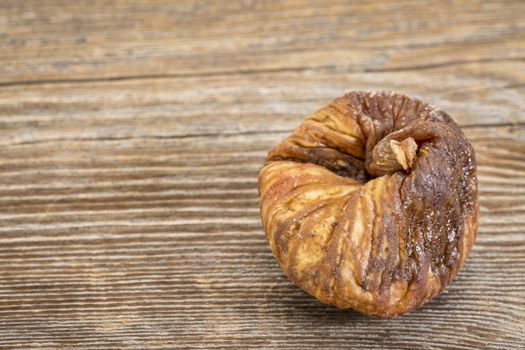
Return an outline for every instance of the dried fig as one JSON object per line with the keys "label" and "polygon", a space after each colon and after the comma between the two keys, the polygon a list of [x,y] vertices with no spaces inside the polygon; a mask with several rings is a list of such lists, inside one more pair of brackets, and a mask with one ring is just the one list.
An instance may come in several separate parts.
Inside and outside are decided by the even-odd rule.
{"label": "dried fig", "polygon": [[266,163],[259,175],[259,187],[262,222],[274,256],[289,279],[322,302],[380,317],[391,317],[405,313],[419,307],[441,291],[458,273],[475,241],[479,211],[475,157],[473,149],[456,123],[448,114],[418,100],[395,93],[383,92],[377,93],[351,92],[335,100],[306,119],[293,133],[269,152]]}

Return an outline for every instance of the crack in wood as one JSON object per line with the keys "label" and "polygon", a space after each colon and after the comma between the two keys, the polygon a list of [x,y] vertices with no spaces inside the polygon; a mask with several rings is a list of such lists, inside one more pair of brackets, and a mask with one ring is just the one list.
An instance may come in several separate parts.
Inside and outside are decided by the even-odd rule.
{"label": "crack in wood", "polygon": [[191,73],[161,74],[151,74],[132,76],[99,77],[89,78],[27,80],[0,82],[0,87],[13,87],[37,85],[66,84],[76,84],[106,82],[112,82],[142,80],[167,79],[190,78],[213,77],[224,76],[247,75],[252,75],[272,73],[281,73],[304,72],[312,71],[315,72],[330,71],[343,74],[393,73],[398,72],[415,71],[435,69],[477,63],[488,63],[510,61],[525,62],[525,57],[504,57],[502,58],[490,58],[475,60],[456,60],[444,62],[423,65],[380,68],[348,69],[331,65],[313,66],[254,69],[243,69],[239,70]]}

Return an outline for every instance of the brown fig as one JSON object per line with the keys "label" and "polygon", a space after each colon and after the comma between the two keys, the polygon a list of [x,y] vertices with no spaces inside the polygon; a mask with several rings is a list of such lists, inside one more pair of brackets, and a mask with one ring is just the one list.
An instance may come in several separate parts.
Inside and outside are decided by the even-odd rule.
{"label": "brown fig", "polygon": [[293,133],[269,152],[266,163],[259,175],[260,206],[263,226],[274,256],[289,279],[322,302],[380,317],[391,317],[408,312],[422,305],[441,291],[457,274],[467,257],[475,240],[479,213],[475,157],[473,149],[456,123],[448,114],[418,100],[394,93],[351,92],[335,100],[306,119]]}

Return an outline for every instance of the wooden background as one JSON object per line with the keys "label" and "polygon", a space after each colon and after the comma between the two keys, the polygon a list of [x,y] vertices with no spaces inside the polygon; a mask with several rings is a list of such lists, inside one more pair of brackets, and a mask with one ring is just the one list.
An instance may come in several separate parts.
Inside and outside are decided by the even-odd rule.
{"label": "wooden background", "polygon": [[[516,349],[525,347],[525,1],[334,2],[304,1],[32,1],[0,1],[0,349],[210,348],[321,349],[333,348]],[[451,113],[461,125],[477,151],[481,199],[481,218],[478,241],[459,277],[444,293],[416,312],[393,320],[376,320],[321,304],[291,284],[280,271],[271,254],[260,225],[256,178],[268,149],[288,134],[305,116],[348,90],[389,89],[421,98]]]}

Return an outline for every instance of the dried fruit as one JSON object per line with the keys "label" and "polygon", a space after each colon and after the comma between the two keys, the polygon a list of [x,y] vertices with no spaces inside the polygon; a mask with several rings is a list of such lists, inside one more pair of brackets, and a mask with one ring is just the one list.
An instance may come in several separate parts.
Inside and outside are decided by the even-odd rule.
{"label": "dried fruit", "polygon": [[259,174],[259,187],[262,222],[273,253],[285,274],[300,287],[323,302],[333,304],[341,308],[352,308],[365,314],[386,317],[399,315],[419,307],[441,291],[458,273],[475,241],[479,211],[475,157],[473,149],[456,123],[449,115],[418,100],[399,94],[385,92],[377,93],[353,92],[340,97],[305,120],[292,134],[269,152],[266,164]]}

